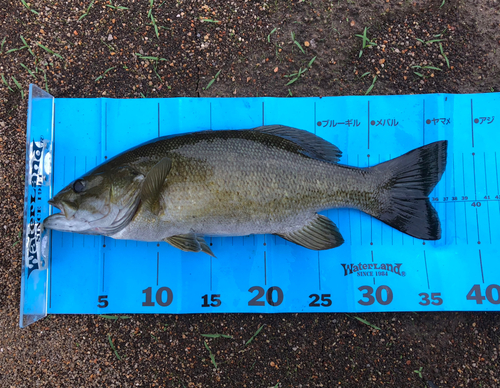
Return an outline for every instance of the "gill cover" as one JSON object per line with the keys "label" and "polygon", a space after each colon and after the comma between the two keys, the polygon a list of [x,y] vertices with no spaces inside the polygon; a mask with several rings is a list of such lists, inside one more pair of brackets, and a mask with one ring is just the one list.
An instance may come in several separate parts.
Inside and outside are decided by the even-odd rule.
{"label": "gill cover", "polygon": [[125,166],[99,172],[91,172],[73,182],[60,191],[49,203],[62,211],[49,217],[44,220],[44,227],[50,229],[87,234],[112,235],[118,232],[128,224],[134,215],[140,202],[140,188],[145,176],[129,166]]}

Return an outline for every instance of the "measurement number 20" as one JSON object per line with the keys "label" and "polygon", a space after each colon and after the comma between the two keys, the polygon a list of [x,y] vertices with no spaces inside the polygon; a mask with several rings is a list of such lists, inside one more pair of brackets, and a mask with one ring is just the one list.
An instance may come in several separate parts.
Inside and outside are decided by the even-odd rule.
{"label": "measurement number 20", "polygon": [[[267,302],[270,306],[279,306],[283,302],[284,296],[283,292],[281,288],[276,286],[270,287],[266,292],[263,287],[258,286],[254,286],[247,290],[251,293],[254,293],[254,291],[257,291],[257,295],[252,298],[248,303],[248,306],[265,306],[266,303]],[[260,299],[265,295],[266,302],[265,302]]]}

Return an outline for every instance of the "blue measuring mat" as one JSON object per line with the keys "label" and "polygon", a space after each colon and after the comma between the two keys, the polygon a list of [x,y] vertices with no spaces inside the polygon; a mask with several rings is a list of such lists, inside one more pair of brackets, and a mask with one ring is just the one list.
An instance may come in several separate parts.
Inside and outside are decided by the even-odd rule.
{"label": "blue measuring mat", "polygon": [[[499,180],[500,94],[434,95],[302,98],[250,98],[78,99],[54,98],[33,85],[30,90],[28,119],[25,221],[21,308],[21,327],[47,314],[87,313],[92,314],[114,313],[319,312],[438,311],[447,310],[500,310],[500,185]],[[336,145],[343,151],[342,164],[366,167],[391,159],[425,144],[448,139],[448,163],[443,177],[430,196],[442,222],[442,238],[438,241],[423,241],[404,234],[357,210],[339,209],[323,212],[338,225],[345,241],[339,248],[319,252],[306,249],[275,236],[263,235],[207,239],[217,257],[180,251],[163,242],[155,243],[115,240],[110,238],[40,230],[40,222],[51,212],[47,200],[70,182],[111,157],[143,142],[165,135],[211,129],[242,129],[272,124],[282,124],[310,131]]]}

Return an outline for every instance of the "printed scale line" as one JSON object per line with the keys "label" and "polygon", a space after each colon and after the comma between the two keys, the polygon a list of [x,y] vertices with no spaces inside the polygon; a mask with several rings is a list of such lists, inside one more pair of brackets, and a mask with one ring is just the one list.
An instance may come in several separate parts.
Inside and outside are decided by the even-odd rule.
{"label": "printed scale line", "polygon": [[479,221],[478,208],[477,203],[478,205],[477,198],[476,178],[476,169],[475,158],[475,154],[474,152],[472,153],[473,169],[474,186],[475,202],[475,211],[476,215],[477,233],[477,240],[478,244],[480,244],[480,240]]}
{"label": "printed scale line", "polygon": [[[468,244],[468,232],[467,213],[467,209],[465,201],[464,202],[464,222],[466,237],[466,244]],[[463,190],[465,196],[466,191],[466,187],[465,172],[465,168],[464,155],[462,152],[462,170],[463,186]]]}
{"label": "printed scale line", "polygon": [[484,275],[482,261],[482,257],[481,250],[479,250],[479,257],[481,272],[482,280],[483,285],[484,283]]}
{"label": "printed scale line", "polygon": [[488,192],[489,194],[488,187],[487,177],[486,160],[486,154],[487,153],[483,152],[484,163],[485,181],[485,189],[487,201],[486,200],[487,205],[488,225],[489,236],[490,244],[492,243],[491,228],[490,211],[489,200]]}
{"label": "printed scale line", "polygon": [[472,146],[474,149],[474,126],[473,109],[473,101],[471,98],[471,123],[472,141]]}
{"label": "printed scale line", "polygon": [[[496,152],[494,153],[495,157],[495,162],[496,176],[497,188],[497,192],[496,196],[499,196],[500,199],[500,187],[498,175],[498,167],[497,158],[497,154]],[[499,203],[499,214],[500,212],[500,200]]]}
{"label": "printed scale line", "polygon": [[428,288],[430,291],[430,286],[428,270],[426,256],[426,251],[424,250],[423,252],[424,256],[424,260],[426,272],[426,275]]}

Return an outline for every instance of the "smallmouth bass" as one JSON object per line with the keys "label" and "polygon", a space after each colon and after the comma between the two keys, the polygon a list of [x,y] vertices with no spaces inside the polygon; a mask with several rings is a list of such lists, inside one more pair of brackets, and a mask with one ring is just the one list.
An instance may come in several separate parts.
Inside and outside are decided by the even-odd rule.
{"label": "smallmouth bass", "polygon": [[44,228],[62,231],[108,236],[112,238],[146,241],[165,241],[184,251],[212,253],[203,236],[241,236],[253,234],[273,234],[310,249],[323,250],[340,246],[344,241],[338,228],[331,220],[317,212],[333,208],[356,208],[411,236],[426,240],[440,240],[441,230],[438,216],[428,197],[446,169],[447,141],[440,141],[420,147],[392,160],[367,168],[359,168],[338,164],[342,153],[336,146],[309,132],[279,125],[272,125],[246,130],[229,130],[205,131],[162,137],[128,150],[103,163],[63,188],[49,203],[61,211],[44,219]]}

